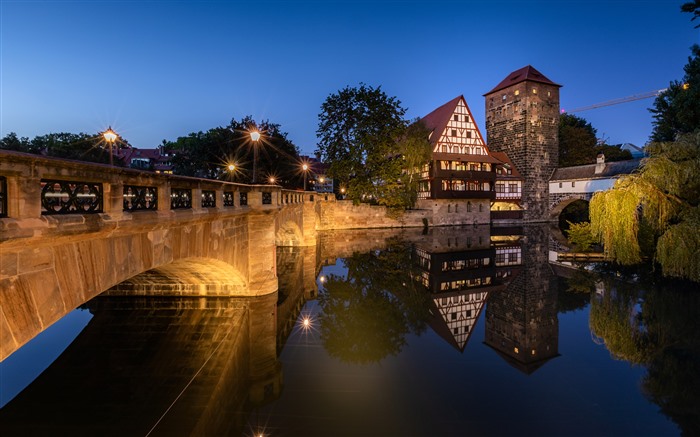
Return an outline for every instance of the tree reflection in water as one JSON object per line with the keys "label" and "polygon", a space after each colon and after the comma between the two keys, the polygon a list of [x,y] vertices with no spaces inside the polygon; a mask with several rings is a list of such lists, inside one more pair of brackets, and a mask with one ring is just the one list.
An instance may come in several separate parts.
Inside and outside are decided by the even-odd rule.
{"label": "tree reflection in water", "polygon": [[613,357],[646,367],[647,371],[641,385],[646,396],[660,407],[662,412],[676,422],[681,428],[684,435],[700,435],[700,416],[698,412],[700,405],[700,321],[697,316],[697,310],[700,306],[700,287],[696,284],[669,282],[642,290],[639,283],[628,283],[607,278],[600,281],[595,297],[591,300],[590,325],[592,333],[602,339]]}
{"label": "tree reflection in water", "polygon": [[347,276],[329,275],[324,285],[325,290],[319,293],[319,304],[322,311],[319,316],[321,338],[325,348],[330,355],[346,362],[365,364],[377,362],[390,355],[397,355],[406,343],[405,336],[411,332],[418,334],[425,330],[429,316],[429,296],[421,284],[414,282],[416,271],[411,259],[411,244],[397,239],[387,241],[386,249],[354,254],[344,260],[348,271]]}

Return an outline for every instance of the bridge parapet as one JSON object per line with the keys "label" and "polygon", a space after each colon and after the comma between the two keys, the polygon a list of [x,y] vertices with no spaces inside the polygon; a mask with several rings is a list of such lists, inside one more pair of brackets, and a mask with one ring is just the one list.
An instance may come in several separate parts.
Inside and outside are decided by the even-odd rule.
{"label": "bridge parapet", "polygon": [[120,221],[132,221],[134,216],[149,211],[160,219],[180,214],[200,215],[220,212],[233,213],[272,209],[322,200],[316,193],[282,189],[275,185],[248,185],[230,182],[147,172],[99,164],[87,163],[0,150],[0,242],[45,236],[60,228],[60,233],[89,231],[117,226]]}
{"label": "bridge parapet", "polygon": [[[292,245],[315,244],[314,205],[321,200],[315,193],[287,190],[271,185],[246,185],[229,182],[151,173],[103,165],[64,160],[14,152],[0,151],[0,172],[2,211],[0,221],[0,361],[66,313],[112,287],[145,272],[160,279],[156,295],[201,296],[238,294],[247,296],[266,295],[277,290],[275,251],[279,223],[283,218],[287,230],[295,227],[298,238],[290,241]],[[205,286],[193,287],[194,280],[203,276],[211,279]],[[214,269],[222,274],[207,277],[205,269]],[[167,283],[176,284],[171,292],[167,288]]]}

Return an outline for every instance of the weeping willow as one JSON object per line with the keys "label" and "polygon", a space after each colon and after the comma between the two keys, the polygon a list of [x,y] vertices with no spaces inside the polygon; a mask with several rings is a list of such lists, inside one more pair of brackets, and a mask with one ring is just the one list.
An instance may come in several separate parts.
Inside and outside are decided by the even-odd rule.
{"label": "weeping willow", "polygon": [[[664,275],[684,278],[700,282],[700,134],[682,136],[678,141],[669,143],[656,143],[649,146],[650,155],[638,173],[620,178],[611,190],[595,194],[590,203],[591,232],[604,246],[606,256],[622,264],[637,264],[645,257],[653,258],[661,267]],[[649,249],[640,244],[641,228],[649,228],[653,239]]]}

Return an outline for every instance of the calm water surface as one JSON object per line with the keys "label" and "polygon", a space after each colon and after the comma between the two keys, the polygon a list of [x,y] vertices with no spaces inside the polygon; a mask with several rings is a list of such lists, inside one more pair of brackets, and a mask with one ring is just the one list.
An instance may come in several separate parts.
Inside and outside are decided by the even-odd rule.
{"label": "calm water surface", "polygon": [[473,227],[399,231],[360,231],[322,234],[318,248],[278,249],[278,295],[247,299],[198,299],[95,298],[0,364],[0,435],[230,435],[301,436],[639,435],[650,436],[699,435],[700,427],[700,289],[680,282],[651,285],[638,276],[623,273],[583,272],[549,263],[551,243],[548,228],[502,229]]}

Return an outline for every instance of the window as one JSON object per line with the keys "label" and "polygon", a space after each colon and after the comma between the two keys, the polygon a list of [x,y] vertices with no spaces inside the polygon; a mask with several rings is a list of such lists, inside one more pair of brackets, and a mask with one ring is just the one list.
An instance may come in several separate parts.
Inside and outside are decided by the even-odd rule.
{"label": "window", "polygon": [[562,182],[559,182],[559,188],[562,188],[563,185]]}
{"label": "window", "polygon": [[[483,204],[480,203],[479,206],[479,212],[483,212]],[[481,242],[481,236],[480,238],[480,244]]]}
{"label": "window", "polygon": [[502,94],[502,99],[504,102],[507,98],[507,95],[505,94],[503,96]]}
{"label": "window", "polygon": [[465,115],[465,121],[468,122],[470,121],[470,119],[468,115]]}
{"label": "window", "polygon": [[571,183],[571,187],[575,187],[575,181],[572,181]]}
{"label": "window", "polygon": [[447,151],[447,145],[443,144],[441,148],[443,153],[446,153]]}
{"label": "window", "polygon": [[472,212],[472,206],[471,202],[467,202],[467,212]]}
{"label": "window", "polygon": [[467,138],[471,138],[471,131],[467,131],[466,134],[466,136]]}
{"label": "window", "polygon": [[536,88],[532,88],[532,92],[533,94],[537,94],[537,90]]}
{"label": "window", "polygon": [[453,117],[454,121],[459,121],[459,115],[455,114],[454,115]]}
{"label": "window", "polygon": [[518,96],[519,94],[519,90],[515,90],[514,93],[515,96]]}
{"label": "window", "polygon": [[452,137],[456,137],[457,135],[457,131],[456,129],[452,129],[451,131],[451,135]]}

